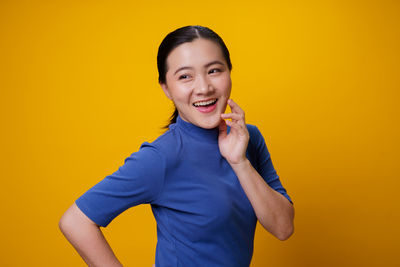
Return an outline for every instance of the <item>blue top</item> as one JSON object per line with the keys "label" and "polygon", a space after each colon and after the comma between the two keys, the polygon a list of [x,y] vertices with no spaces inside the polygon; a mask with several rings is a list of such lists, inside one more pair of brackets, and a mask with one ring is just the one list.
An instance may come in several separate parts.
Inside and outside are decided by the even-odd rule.
{"label": "blue top", "polygon": [[[117,171],[106,177],[76,200],[77,206],[92,220],[99,225],[105,227],[119,214],[130,207],[144,203],[150,204],[157,223],[156,267],[199,266],[215,266],[248,267],[252,258],[254,234],[257,221],[256,215],[231,166],[220,153],[218,145],[219,128],[205,129],[185,121],[178,116],[176,123],[170,125],[169,130],[150,143],[144,142],[138,151],[131,154]],[[247,124],[250,138],[246,154],[252,165],[272,188],[283,195],[292,203],[274,168],[263,137],[256,126]]]}

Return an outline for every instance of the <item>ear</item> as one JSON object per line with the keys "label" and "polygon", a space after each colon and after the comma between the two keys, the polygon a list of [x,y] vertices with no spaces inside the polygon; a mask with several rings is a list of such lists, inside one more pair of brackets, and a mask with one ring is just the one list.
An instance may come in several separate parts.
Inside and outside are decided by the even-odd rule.
{"label": "ear", "polygon": [[169,90],[166,84],[164,83],[160,83],[160,85],[166,96],[171,100],[172,100],[171,96],[169,92]]}

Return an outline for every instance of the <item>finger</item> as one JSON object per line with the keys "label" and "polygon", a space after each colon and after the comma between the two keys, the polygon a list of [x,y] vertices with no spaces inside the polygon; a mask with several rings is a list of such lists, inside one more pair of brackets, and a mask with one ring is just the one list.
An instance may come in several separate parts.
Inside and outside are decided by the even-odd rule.
{"label": "finger", "polygon": [[244,130],[243,126],[237,122],[226,120],[228,121],[225,121],[227,125],[236,130],[239,132],[244,134],[245,131]]}
{"label": "finger", "polygon": [[244,111],[240,108],[238,104],[236,103],[231,99],[230,100],[229,98],[228,103],[232,111],[236,113],[240,114],[244,116]]}
{"label": "finger", "polygon": [[226,120],[228,119],[232,119],[232,121],[238,122],[243,128],[246,127],[247,127],[245,121],[244,117],[242,115],[235,113],[228,113],[226,114],[221,114],[221,117]]}
{"label": "finger", "polygon": [[227,125],[225,121],[226,120],[221,120],[219,126],[219,136],[224,137],[227,135]]}
{"label": "finger", "polygon": [[233,120],[240,121],[240,120],[244,120],[243,116],[239,114],[235,113],[228,113],[226,114],[221,114],[222,118],[225,119],[229,119],[229,118]]}

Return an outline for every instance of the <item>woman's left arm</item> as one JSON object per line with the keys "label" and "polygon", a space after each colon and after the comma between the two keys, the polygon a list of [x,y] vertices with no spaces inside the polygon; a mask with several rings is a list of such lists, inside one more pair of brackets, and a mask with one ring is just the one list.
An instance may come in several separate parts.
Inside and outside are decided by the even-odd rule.
{"label": "woman's left arm", "polygon": [[[294,207],[283,195],[271,188],[254,168],[246,156],[246,151],[249,139],[249,135],[245,121],[244,112],[231,98],[228,102],[233,113],[221,114],[222,119],[219,128],[220,132],[219,137],[219,146],[221,155],[225,157],[238,177],[240,183],[250,202],[261,225],[268,231],[282,241],[288,239],[292,234],[294,230]],[[227,134],[227,125],[231,127],[229,134]],[[232,121],[226,120],[230,118]]]}
{"label": "woman's left arm", "polygon": [[293,222],[294,218],[294,206],[280,193],[271,188],[254,168],[248,159],[247,159],[242,162],[235,164],[231,164],[232,168],[239,179],[241,185],[248,198],[251,203],[257,217],[263,227],[272,234],[282,241],[288,239],[292,234],[294,230],[294,226]]}

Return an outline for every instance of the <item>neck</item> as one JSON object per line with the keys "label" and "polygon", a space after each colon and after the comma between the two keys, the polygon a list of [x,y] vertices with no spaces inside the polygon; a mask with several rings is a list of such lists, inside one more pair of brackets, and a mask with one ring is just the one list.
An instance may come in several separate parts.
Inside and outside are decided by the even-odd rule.
{"label": "neck", "polygon": [[176,125],[182,129],[190,135],[199,140],[210,142],[218,142],[219,131],[218,127],[217,127],[210,129],[203,128],[196,125],[190,122],[188,122],[182,119],[180,115],[179,114],[176,121]]}

